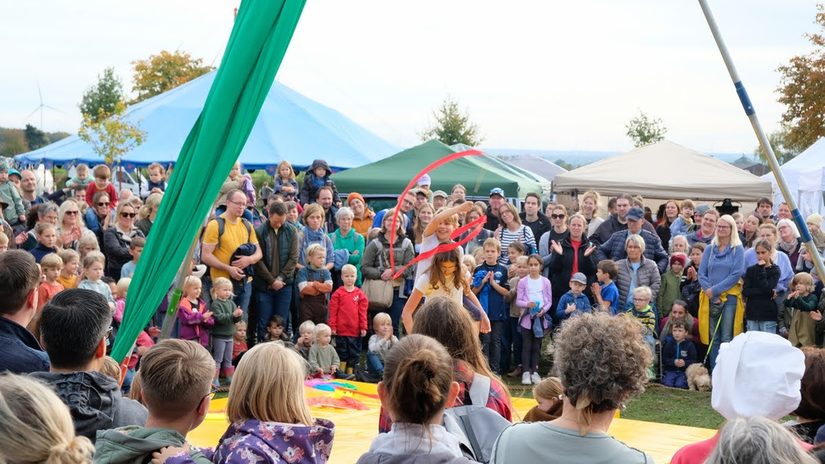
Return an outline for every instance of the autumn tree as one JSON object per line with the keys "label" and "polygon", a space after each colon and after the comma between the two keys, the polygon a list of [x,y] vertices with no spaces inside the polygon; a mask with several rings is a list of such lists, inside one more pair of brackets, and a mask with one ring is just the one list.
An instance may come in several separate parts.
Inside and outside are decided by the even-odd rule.
{"label": "autumn tree", "polygon": [[662,141],[668,129],[664,126],[663,121],[659,118],[651,118],[646,114],[640,110],[638,115],[631,119],[625,126],[627,130],[626,135],[632,139],[635,147],[640,147]]}
{"label": "autumn tree", "polygon": [[133,82],[134,84],[132,90],[138,94],[132,103],[136,103],[174,88],[213,70],[212,66],[204,66],[201,59],[193,59],[189,53],[180,51],[170,52],[163,50],[159,54],[151,55],[147,60],[139,60],[132,62],[134,69]]}
{"label": "autumn tree", "polygon": [[436,139],[447,145],[452,145],[460,143],[473,147],[478,146],[483,140],[479,132],[479,128],[475,123],[471,123],[468,112],[462,113],[459,108],[458,102],[448,97],[442,104],[433,114],[436,120],[436,125],[419,134],[422,140],[427,141],[427,140]]}
{"label": "autumn tree", "polygon": [[119,79],[114,73],[114,69],[110,67],[105,69],[102,75],[98,75],[98,82],[93,86],[88,88],[82,97],[79,107],[84,118],[88,118],[97,123],[99,120],[115,113],[118,103],[125,101],[125,97],[122,84]]}
{"label": "autumn tree", "polygon": [[118,102],[115,106],[113,114],[106,115],[101,108],[98,117],[94,118],[90,116],[84,115],[82,124],[78,132],[78,136],[92,147],[93,151],[104,159],[105,163],[111,165],[118,163],[124,154],[143,143],[146,135],[139,127],[129,122],[124,118],[125,106],[124,102]]}

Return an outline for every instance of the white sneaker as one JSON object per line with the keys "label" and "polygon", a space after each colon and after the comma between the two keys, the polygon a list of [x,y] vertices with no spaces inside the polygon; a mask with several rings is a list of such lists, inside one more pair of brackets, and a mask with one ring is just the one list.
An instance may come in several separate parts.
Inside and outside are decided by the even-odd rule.
{"label": "white sneaker", "polygon": [[537,372],[533,372],[531,377],[532,383],[533,384],[538,384],[542,381],[541,377]]}
{"label": "white sneaker", "polygon": [[531,385],[532,383],[531,378],[531,374],[529,371],[525,371],[522,375],[522,379],[521,383],[524,385]]}

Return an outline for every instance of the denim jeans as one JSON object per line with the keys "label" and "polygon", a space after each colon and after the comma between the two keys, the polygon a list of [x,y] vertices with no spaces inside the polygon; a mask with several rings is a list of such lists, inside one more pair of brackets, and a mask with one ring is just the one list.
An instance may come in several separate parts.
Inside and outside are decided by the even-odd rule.
{"label": "denim jeans", "polygon": [[370,373],[380,377],[383,376],[384,366],[383,362],[377,352],[368,351],[366,358],[368,368]]}
{"label": "denim jeans", "polygon": [[286,331],[289,327],[290,315],[290,303],[292,299],[292,284],[286,284],[281,289],[277,291],[270,289],[263,291],[254,291],[255,297],[256,307],[258,315],[257,320],[257,328],[256,332],[259,340],[265,340],[269,320],[275,315],[279,315],[284,319]]}
{"label": "denim jeans", "polygon": [[241,291],[237,291],[233,299],[236,305],[240,307],[243,311],[243,317],[244,321],[248,320],[248,315],[249,305],[251,298],[252,293],[251,288],[251,282],[247,281],[243,284]]}
{"label": "denim jeans", "polygon": [[746,328],[748,332],[752,331],[756,331],[765,332],[773,334],[777,334],[777,321],[762,321],[746,320]]}
{"label": "denim jeans", "polygon": [[408,299],[399,297],[397,288],[394,288],[393,293],[393,300],[391,305],[387,312],[388,312],[390,316],[392,321],[394,334],[396,337],[400,337],[399,328],[401,324],[401,316],[405,305]]}
{"label": "denim jeans", "polygon": [[[736,296],[728,295],[721,312],[721,315],[714,317],[710,316],[709,336],[713,338],[710,343],[709,365],[711,372],[715,366],[716,358],[718,355],[720,343],[730,342],[733,337],[734,321],[737,304],[738,300]],[[718,321],[721,317],[721,322]]]}

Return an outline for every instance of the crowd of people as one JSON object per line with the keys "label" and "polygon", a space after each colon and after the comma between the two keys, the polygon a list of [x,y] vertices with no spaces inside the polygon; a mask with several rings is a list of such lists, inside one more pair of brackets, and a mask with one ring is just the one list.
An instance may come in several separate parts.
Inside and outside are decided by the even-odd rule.
{"label": "crowd of people", "polygon": [[[769,356],[789,356],[779,369],[786,380],[795,376],[799,392],[775,391],[788,401],[771,411],[732,409],[721,435],[680,454],[681,462],[754,462],[726,458],[739,452],[772,462],[804,462],[825,420],[825,404],[815,392],[825,384],[825,363],[822,285],[786,205],[760,199],[754,212],[722,214],[710,205],[669,199],[653,213],[642,198],[624,194],[604,200],[595,191],[580,195],[577,204],[552,203],[532,192],[516,203],[499,188],[491,189],[488,202],[471,202],[463,185],[434,192],[427,174],[392,208],[374,211],[359,192],[339,196],[327,161],[315,160],[299,181],[291,165],[282,161],[272,182],[258,188],[236,163],[206,220],[174,321],[171,339],[159,340],[166,302],[138,337],[122,368],[107,355],[124,317],[129,285],[162,203],[168,174],[158,163],[148,167],[149,187],[140,194],[115,189],[108,166],[77,166],[76,175],[53,193],[36,192],[36,174],[0,163],[0,373],[0,417],[20,417],[0,427],[40,434],[38,444],[0,437],[0,453],[17,462],[141,462],[281,462],[326,462],[333,445],[334,423],[312,417],[303,396],[304,380],[341,378],[377,382],[382,405],[378,428],[382,432],[359,462],[413,462],[424,453],[426,462],[517,462],[547,459],[547,442],[561,462],[651,462],[650,457],[611,438],[607,431],[616,410],[654,379],[673,388],[688,388],[690,365],[706,366],[712,374],[715,408],[736,398],[716,401],[717,392],[741,383],[738,361],[724,360],[741,337],[772,347]],[[515,419],[505,378],[533,387],[537,405],[526,418],[544,425],[509,426],[476,450],[464,441],[479,441],[449,427],[454,408],[473,406],[492,413],[504,425]],[[213,450],[188,446],[185,436],[203,421],[213,393],[228,388],[230,427]],[[797,458],[762,455],[755,449],[765,439],[788,442],[782,452]],[[821,254],[825,249],[821,216],[806,219]],[[796,420],[780,428],[774,422],[790,412]],[[459,228],[483,219],[483,226],[457,234]],[[552,361],[554,377],[541,370],[542,361]],[[749,370],[762,372],[753,353]],[[51,421],[26,420],[43,415]]]}

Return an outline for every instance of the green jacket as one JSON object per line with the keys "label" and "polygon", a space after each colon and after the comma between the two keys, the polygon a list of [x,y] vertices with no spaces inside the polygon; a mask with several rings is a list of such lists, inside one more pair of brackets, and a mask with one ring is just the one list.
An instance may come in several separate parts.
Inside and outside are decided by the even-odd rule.
{"label": "green jacket", "polygon": [[[121,463],[140,464],[151,462],[152,453],[164,447],[171,446],[182,447],[186,442],[185,437],[176,431],[168,429],[154,428],[149,428],[138,426],[127,426],[98,432],[95,448],[94,462],[100,464],[117,464]],[[206,464],[211,462],[195,447],[190,447],[190,456],[194,462]]]}
{"label": "green jacket", "polygon": [[674,274],[669,268],[661,277],[661,284],[656,303],[660,316],[664,317],[668,315],[674,301],[681,298],[681,276]]}

